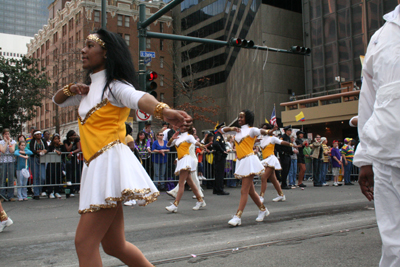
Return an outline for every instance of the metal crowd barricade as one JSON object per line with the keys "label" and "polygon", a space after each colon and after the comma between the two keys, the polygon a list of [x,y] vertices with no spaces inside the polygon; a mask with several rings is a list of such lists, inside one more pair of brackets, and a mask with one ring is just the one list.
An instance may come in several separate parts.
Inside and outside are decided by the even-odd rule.
{"label": "metal crowd barricade", "polygon": [[[308,178],[313,177],[313,163],[311,159],[311,162],[307,163],[306,161],[306,167],[305,178]],[[359,170],[359,168],[353,164],[352,169],[350,176],[354,179],[354,177],[358,177],[354,180],[358,180]],[[332,160],[329,156],[328,169],[326,177],[330,176],[330,179],[328,180],[332,180],[333,179],[332,168]]]}

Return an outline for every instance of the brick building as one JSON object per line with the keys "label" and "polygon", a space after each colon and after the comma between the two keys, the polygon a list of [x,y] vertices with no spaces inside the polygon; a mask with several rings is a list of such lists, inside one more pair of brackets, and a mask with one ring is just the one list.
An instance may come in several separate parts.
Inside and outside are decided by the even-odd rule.
{"label": "brick building", "polygon": [[[53,134],[56,130],[56,125],[59,124],[60,134],[63,138],[70,129],[78,132],[77,117],[77,107],[59,108],[52,102],[51,98],[57,90],[72,82],[82,82],[85,75],[81,65],[81,51],[87,35],[101,27],[101,0],[55,0],[49,7],[49,16],[48,23],[35,36],[28,45],[28,56],[39,59],[39,67],[43,68],[51,84],[49,88],[43,89],[46,96],[42,103],[42,107],[37,107],[37,116],[27,123],[26,130],[33,126],[42,130],[49,130]],[[139,17],[139,7],[140,1],[114,0],[107,0],[107,29],[121,35],[129,47],[137,71],[139,57],[137,24]],[[166,81],[172,81],[173,76],[172,67],[172,41],[157,39],[147,39],[147,45],[146,50],[156,52],[156,57],[146,66],[159,74],[157,93],[158,100],[165,102],[172,106],[174,102],[172,85]],[[172,16],[168,13],[150,25],[149,29],[154,32],[172,33]],[[163,7],[165,2],[146,2],[146,12],[149,16]],[[135,122],[135,116],[133,111],[130,120]]]}

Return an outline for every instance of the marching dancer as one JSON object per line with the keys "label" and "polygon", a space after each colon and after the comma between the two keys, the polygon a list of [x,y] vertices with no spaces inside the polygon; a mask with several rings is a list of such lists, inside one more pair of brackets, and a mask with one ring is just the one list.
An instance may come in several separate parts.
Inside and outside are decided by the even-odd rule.
{"label": "marching dancer", "polygon": [[254,122],[254,113],[248,110],[245,110],[239,113],[238,122],[241,128],[233,127],[225,127],[220,132],[235,135],[235,141],[237,157],[236,169],[234,174],[236,178],[242,180],[241,196],[239,206],[237,212],[228,223],[233,226],[241,225],[241,216],[246,205],[247,201],[249,195],[260,210],[256,221],[259,222],[263,221],[264,217],[268,216],[270,213],[261,201],[259,195],[256,193],[253,181],[254,176],[262,174],[264,172],[264,168],[255,154],[254,154],[253,149],[257,136],[263,134],[263,135],[272,133],[272,131],[267,131],[253,127],[252,126]]}
{"label": "marching dancer", "polygon": [[2,231],[7,227],[12,225],[13,223],[13,222],[7,215],[5,211],[2,206],[1,201],[0,203],[0,232],[4,232]]}
{"label": "marching dancer", "polygon": [[202,207],[207,206],[201,195],[200,189],[196,185],[193,181],[191,177],[191,172],[197,170],[197,160],[190,155],[189,150],[192,145],[197,145],[203,148],[203,145],[196,141],[193,135],[193,128],[191,127],[182,126],[180,132],[175,132],[171,139],[168,142],[167,147],[176,146],[178,157],[177,165],[175,171],[175,175],[179,175],[179,187],[175,201],[171,205],[165,208],[170,212],[175,213],[178,211],[178,206],[183,194],[185,187],[185,182],[187,182],[189,186],[192,190],[197,199],[197,202],[193,210],[198,210]]}
{"label": "marching dancer", "polygon": [[164,103],[160,103],[151,95],[135,89],[137,84],[136,75],[130,53],[125,41],[117,34],[101,29],[94,34],[88,35],[82,53],[83,68],[88,70],[90,75],[87,80],[90,85],[82,84],[69,84],[55,94],[53,101],[62,107],[79,105],[78,113],[83,155],[85,162],[82,174],[79,205],[80,220],[76,231],[75,244],[79,260],[79,265],[87,267],[96,266],[102,266],[99,248],[100,243],[106,253],[118,258],[129,266],[153,266],[137,247],[125,240],[122,201],[134,199],[141,205],[145,205],[156,200],[160,194],[140,163],[128,147],[124,143],[126,130],[125,122],[129,115],[131,109],[138,109],[177,126],[191,125],[192,118],[184,112],[171,109]]}
{"label": "marching dancer", "polygon": [[[267,135],[262,138],[260,142],[260,146],[262,150],[262,155],[263,159],[261,163],[265,168],[265,170],[261,177],[261,186],[260,199],[263,204],[264,200],[264,196],[267,186],[267,182],[269,178],[278,194],[278,196],[272,200],[275,202],[284,201],[286,200],[286,198],[277,179],[275,174],[275,170],[280,170],[282,169],[279,161],[274,153],[275,144],[288,146],[293,147],[294,145],[288,142],[281,140],[274,136]],[[264,124],[262,129],[269,130],[275,131],[277,128],[277,126],[272,129],[271,124]]]}

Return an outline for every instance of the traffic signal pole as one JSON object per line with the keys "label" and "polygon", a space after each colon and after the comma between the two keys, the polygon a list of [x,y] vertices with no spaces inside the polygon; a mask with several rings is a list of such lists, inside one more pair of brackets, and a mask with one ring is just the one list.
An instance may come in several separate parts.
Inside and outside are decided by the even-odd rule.
{"label": "traffic signal pole", "polygon": [[[172,34],[153,32],[147,31],[148,26],[185,0],[173,0],[153,15],[146,19],[146,4],[142,2],[139,5],[139,20],[138,24],[139,52],[139,90],[146,91],[146,69],[145,58],[140,56],[140,51],[146,51],[146,38],[154,38],[184,41],[194,42],[224,46],[238,47],[248,49],[255,49],[274,52],[294,54],[306,56],[310,54],[311,50],[309,48],[305,48],[305,52],[301,52],[293,47],[288,50],[255,45],[253,42],[251,46],[244,46],[236,45],[232,42],[233,38],[229,41],[213,40],[214,39],[201,38]],[[144,129],[144,123],[139,121],[139,130]],[[300,46],[300,51],[304,51],[302,49]]]}

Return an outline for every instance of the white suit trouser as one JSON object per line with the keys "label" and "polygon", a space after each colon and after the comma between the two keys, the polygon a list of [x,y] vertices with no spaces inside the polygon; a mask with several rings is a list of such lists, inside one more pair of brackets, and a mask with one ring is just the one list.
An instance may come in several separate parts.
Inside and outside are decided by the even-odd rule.
{"label": "white suit trouser", "polygon": [[379,229],[382,241],[382,256],[380,262],[380,267],[389,267],[400,266],[400,168],[392,167],[391,166],[378,163],[374,163],[373,166],[375,185],[374,186],[374,193],[376,216]]}
{"label": "white suit trouser", "polygon": [[[200,185],[199,180],[197,174],[197,170],[190,173],[191,177],[194,183],[198,189],[202,198],[204,197],[203,190]],[[176,195],[178,193],[179,187],[179,182],[176,187],[170,191],[172,194]]]}

